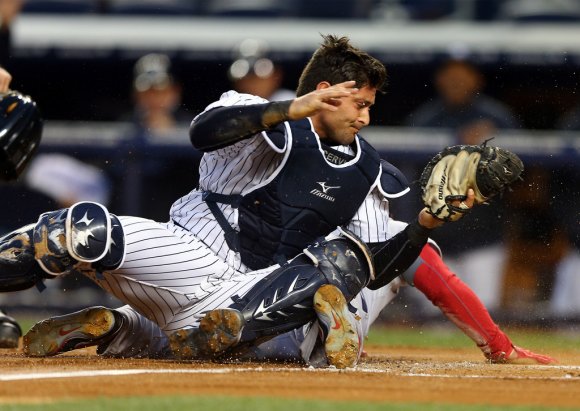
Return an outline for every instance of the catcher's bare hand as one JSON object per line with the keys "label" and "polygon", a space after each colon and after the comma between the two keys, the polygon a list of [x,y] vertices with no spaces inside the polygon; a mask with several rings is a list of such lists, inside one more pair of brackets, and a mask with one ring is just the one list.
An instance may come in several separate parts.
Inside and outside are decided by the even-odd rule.
{"label": "catcher's bare hand", "polygon": [[358,92],[355,81],[348,81],[338,84],[318,89],[293,100],[289,108],[288,113],[289,119],[294,120],[302,119],[313,115],[323,110],[336,111],[341,102],[342,98],[347,97]]}
{"label": "catcher's bare hand", "polygon": [[[429,209],[426,207],[420,211],[418,220],[420,225],[426,228],[431,229],[444,225],[445,221],[441,219],[434,216]],[[455,200],[451,203],[456,207],[463,209],[467,211],[473,207],[475,203],[475,193],[473,189],[469,189],[467,193],[465,201]]]}

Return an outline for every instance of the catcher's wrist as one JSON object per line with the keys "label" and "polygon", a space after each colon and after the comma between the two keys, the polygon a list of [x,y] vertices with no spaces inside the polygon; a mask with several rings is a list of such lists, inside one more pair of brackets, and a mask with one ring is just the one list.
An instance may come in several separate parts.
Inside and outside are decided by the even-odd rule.
{"label": "catcher's wrist", "polygon": [[408,238],[411,243],[416,246],[421,246],[426,243],[429,236],[433,229],[426,227],[420,223],[419,219],[410,223],[409,223],[406,229],[407,231]]}
{"label": "catcher's wrist", "polygon": [[424,208],[419,214],[417,224],[418,224],[425,229],[431,230],[436,228],[444,224],[444,220],[441,219],[435,216],[430,212],[428,208]]}
{"label": "catcher's wrist", "polygon": [[286,101],[272,102],[267,105],[262,115],[262,125],[267,128],[269,128],[282,122],[289,120],[289,109],[291,104],[293,100]]}

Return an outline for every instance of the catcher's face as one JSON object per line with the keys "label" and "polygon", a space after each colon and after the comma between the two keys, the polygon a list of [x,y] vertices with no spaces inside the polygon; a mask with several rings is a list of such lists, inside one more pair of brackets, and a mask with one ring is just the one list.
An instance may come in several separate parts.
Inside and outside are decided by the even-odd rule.
{"label": "catcher's face", "polygon": [[340,104],[337,105],[338,111],[323,111],[317,114],[313,120],[316,130],[320,137],[330,144],[335,145],[348,145],[353,142],[356,134],[364,127],[370,123],[370,108],[374,104],[377,89],[366,86],[359,89],[357,93],[340,99]]}

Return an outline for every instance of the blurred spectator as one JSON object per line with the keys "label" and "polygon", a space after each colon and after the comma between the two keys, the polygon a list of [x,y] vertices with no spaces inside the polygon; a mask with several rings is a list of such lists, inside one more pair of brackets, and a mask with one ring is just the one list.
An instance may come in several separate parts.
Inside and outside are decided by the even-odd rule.
{"label": "blurred spectator", "polygon": [[10,58],[11,44],[12,46],[11,32],[12,24],[14,20],[20,12],[24,3],[24,0],[0,0],[0,64],[4,66],[8,65]]}
{"label": "blurred spectator", "polygon": [[235,90],[241,93],[246,93],[256,95],[271,101],[278,101],[287,100],[295,98],[295,92],[288,89],[282,88],[284,73],[282,68],[271,60],[268,55],[268,46],[265,42],[254,39],[246,39],[239,44],[235,51],[234,60],[228,71],[228,76]]}
{"label": "blurred spectator", "polygon": [[135,128],[133,137],[126,148],[127,152],[118,166],[113,168],[118,175],[120,184],[117,188],[120,203],[112,205],[123,214],[136,214],[159,221],[169,218],[167,212],[174,200],[190,190],[191,184],[190,177],[197,169],[198,153],[194,149],[182,150],[182,155],[169,157],[160,155],[159,150],[177,141],[189,141],[187,131],[193,116],[183,107],[182,100],[183,92],[181,84],[175,76],[169,56],[161,53],[151,53],[138,58],[133,69],[132,95],[134,104],[130,112],[122,116],[119,120],[132,122]]}
{"label": "blurred spectator", "polygon": [[[486,140],[495,136],[497,130],[503,128],[517,128],[519,125],[510,110],[502,103],[482,93],[484,86],[484,77],[478,68],[468,61],[454,58],[444,61],[435,72],[434,85],[437,95],[430,101],[423,104],[408,116],[406,124],[411,127],[438,128],[446,130],[454,136],[456,144],[481,144]],[[445,254],[456,256],[474,248],[487,247],[502,240],[502,232],[495,223],[503,219],[503,200],[497,197],[487,206],[476,209],[468,218],[460,220],[456,224],[443,226],[433,234],[434,239],[439,243]],[[420,176],[420,170],[405,169],[405,174],[411,178]],[[460,236],[463,241],[455,241]],[[460,268],[459,272],[467,272]]]}
{"label": "blurred spectator", "polygon": [[506,228],[506,260],[503,272],[502,309],[521,311],[540,307],[547,314],[573,316],[580,319],[580,307],[575,296],[580,294],[580,275],[579,254],[572,238],[580,223],[580,212],[577,207],[567,211],[566,205],[572,200],[570,192],[560,192],[558,174],[538,166],[527,168],[522,183],[514,186],[508,198],[509,209],[515,211],[511,213],[510,223]]}
{"label": "blurred spectator", "polygon": [[498,14],[498,18],[522,22],[576,22],[580,20],[580,0],[507,0],[502,3]]}
{"label": "blurred spectator", "polygon": [[539,304],[547,304],[551,296],[558,264],[570,248],[569,239],[561,224],[560,216],[554,214],[555,201],[553,200],[550,171],[539,167],[528,167],[524,175],[524,181],[513,186],[513,191],[507,194],[507,202],[512,212],[508,214],[509,222],[505,227],[506,233],[506,259],[503,271],[502,308],[513,311],[530,309]]}
{"label": "blurred spectator", "polygon": [[509,108],[502,103],[482,93],[485,85],[484,77],[477,67],[465,60],[452,59],[443,63],[437,70],[435,74],[434,83],[437,95],[433,100],[423,104],[414,112],[410,114],[407,120],[407,125],[413,127],[433,127],[450,129],[455,134],[458,144],[479,144],[493,136],[497,129],[519,128],[519,124]]}
{"label": "blurred spectator", "polygon": [[141,57],[134,65],[134,73],[132,93],[134,105],[132,112],[122,118],[124,120],[130,120],[138,127],[140,132],[151,134],[156,134],[174,131],[177,126],[189,123],[193,117],[181,107],[182,97],[182,89],[172,72],[170,59],[166,54],[152,53]]}
{"label": "blurred spectator", "polygon": [[[553,182],[550,171],[534,165],[525,171],[524,180],[514,185],[512,191],[506,194],[506,207],[501,230],[505,231],[505,240],[500,244],[473,250],[462,255],[450,265],[453,269],[468,275],[461,278],[471,286],[490,310],[502,310],[506,313],[523,318],[530,318],[530,312],[540,315],[573,316],[580,319],[580,305],[576,296],[580,294],[580,254],[571,240],[570,233],[564,221],[567,216],[554,214],[555,209],[561,210],[557,203],[560,199],[555,200]],[[576,226],[580,223],[576,210]]]}
{"label": "blurred spectator", "polygon": [[97,168],[67,155],[58,153],[42,154],[36,155],[31,161],[24,173],[17,181],[0,185],[0,235],[4,234],[20,227],[27,222],[38,220],[38,215],[46,211],[67,207],[79,201],[95,201],[107,206],[109,202],[112,185],[107,175]]}
{"label": "blurred spectator", "polygon": [[59,208],[69,207],[79,201],[93,201],[107,206],[110,200],[111,192],[111,183],[107,175],[101,170],[96,167],[78,160],[73,157],[59,153],[48,153],[38,155],[32,160],[24,177],[24,182],[31,188],[43,193],[56,201]]}
{"label": "blurred spectator", "polygon": [[570,244],[566,244],[562,257],[557,264],[552,295],[550,301],[550,310],[551,314],[562,319],[571,318],[580,319],[580,300],[577,295],[580,295],[580,252],[577,248]]}

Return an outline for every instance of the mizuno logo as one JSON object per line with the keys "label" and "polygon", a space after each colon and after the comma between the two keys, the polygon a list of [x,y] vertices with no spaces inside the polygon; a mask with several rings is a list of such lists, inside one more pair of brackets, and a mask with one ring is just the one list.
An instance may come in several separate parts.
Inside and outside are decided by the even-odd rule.
{"label": "mizuno logo", "polygon": [[321,188],[323,193],[325,194],[329,193],[327,192],[332,189],[337,189],[341,187],[339,186],[328,186],[327,187],[326,182],[317,182],[317,184],[319,184]]}
{"label": "mizuno logo", "polygon": [[444,194],[443,195],[444,189],[444,187],[446,183],[446,178],[447,166],[445,166],[445,167],[442,174],[438,189],[438,198],[439,200],[443,200]]}
{"label": "mizuno logo", "polygon": [[328,186],[327,187],[326,182],[317,182],[320,186],[322,190],[316,189],[311,190],[310,193],[328,201],[332,202],[336,201],[334,197],[328,194],[328,191],[334,189],[338,189],[342,187],[338,186]]}

